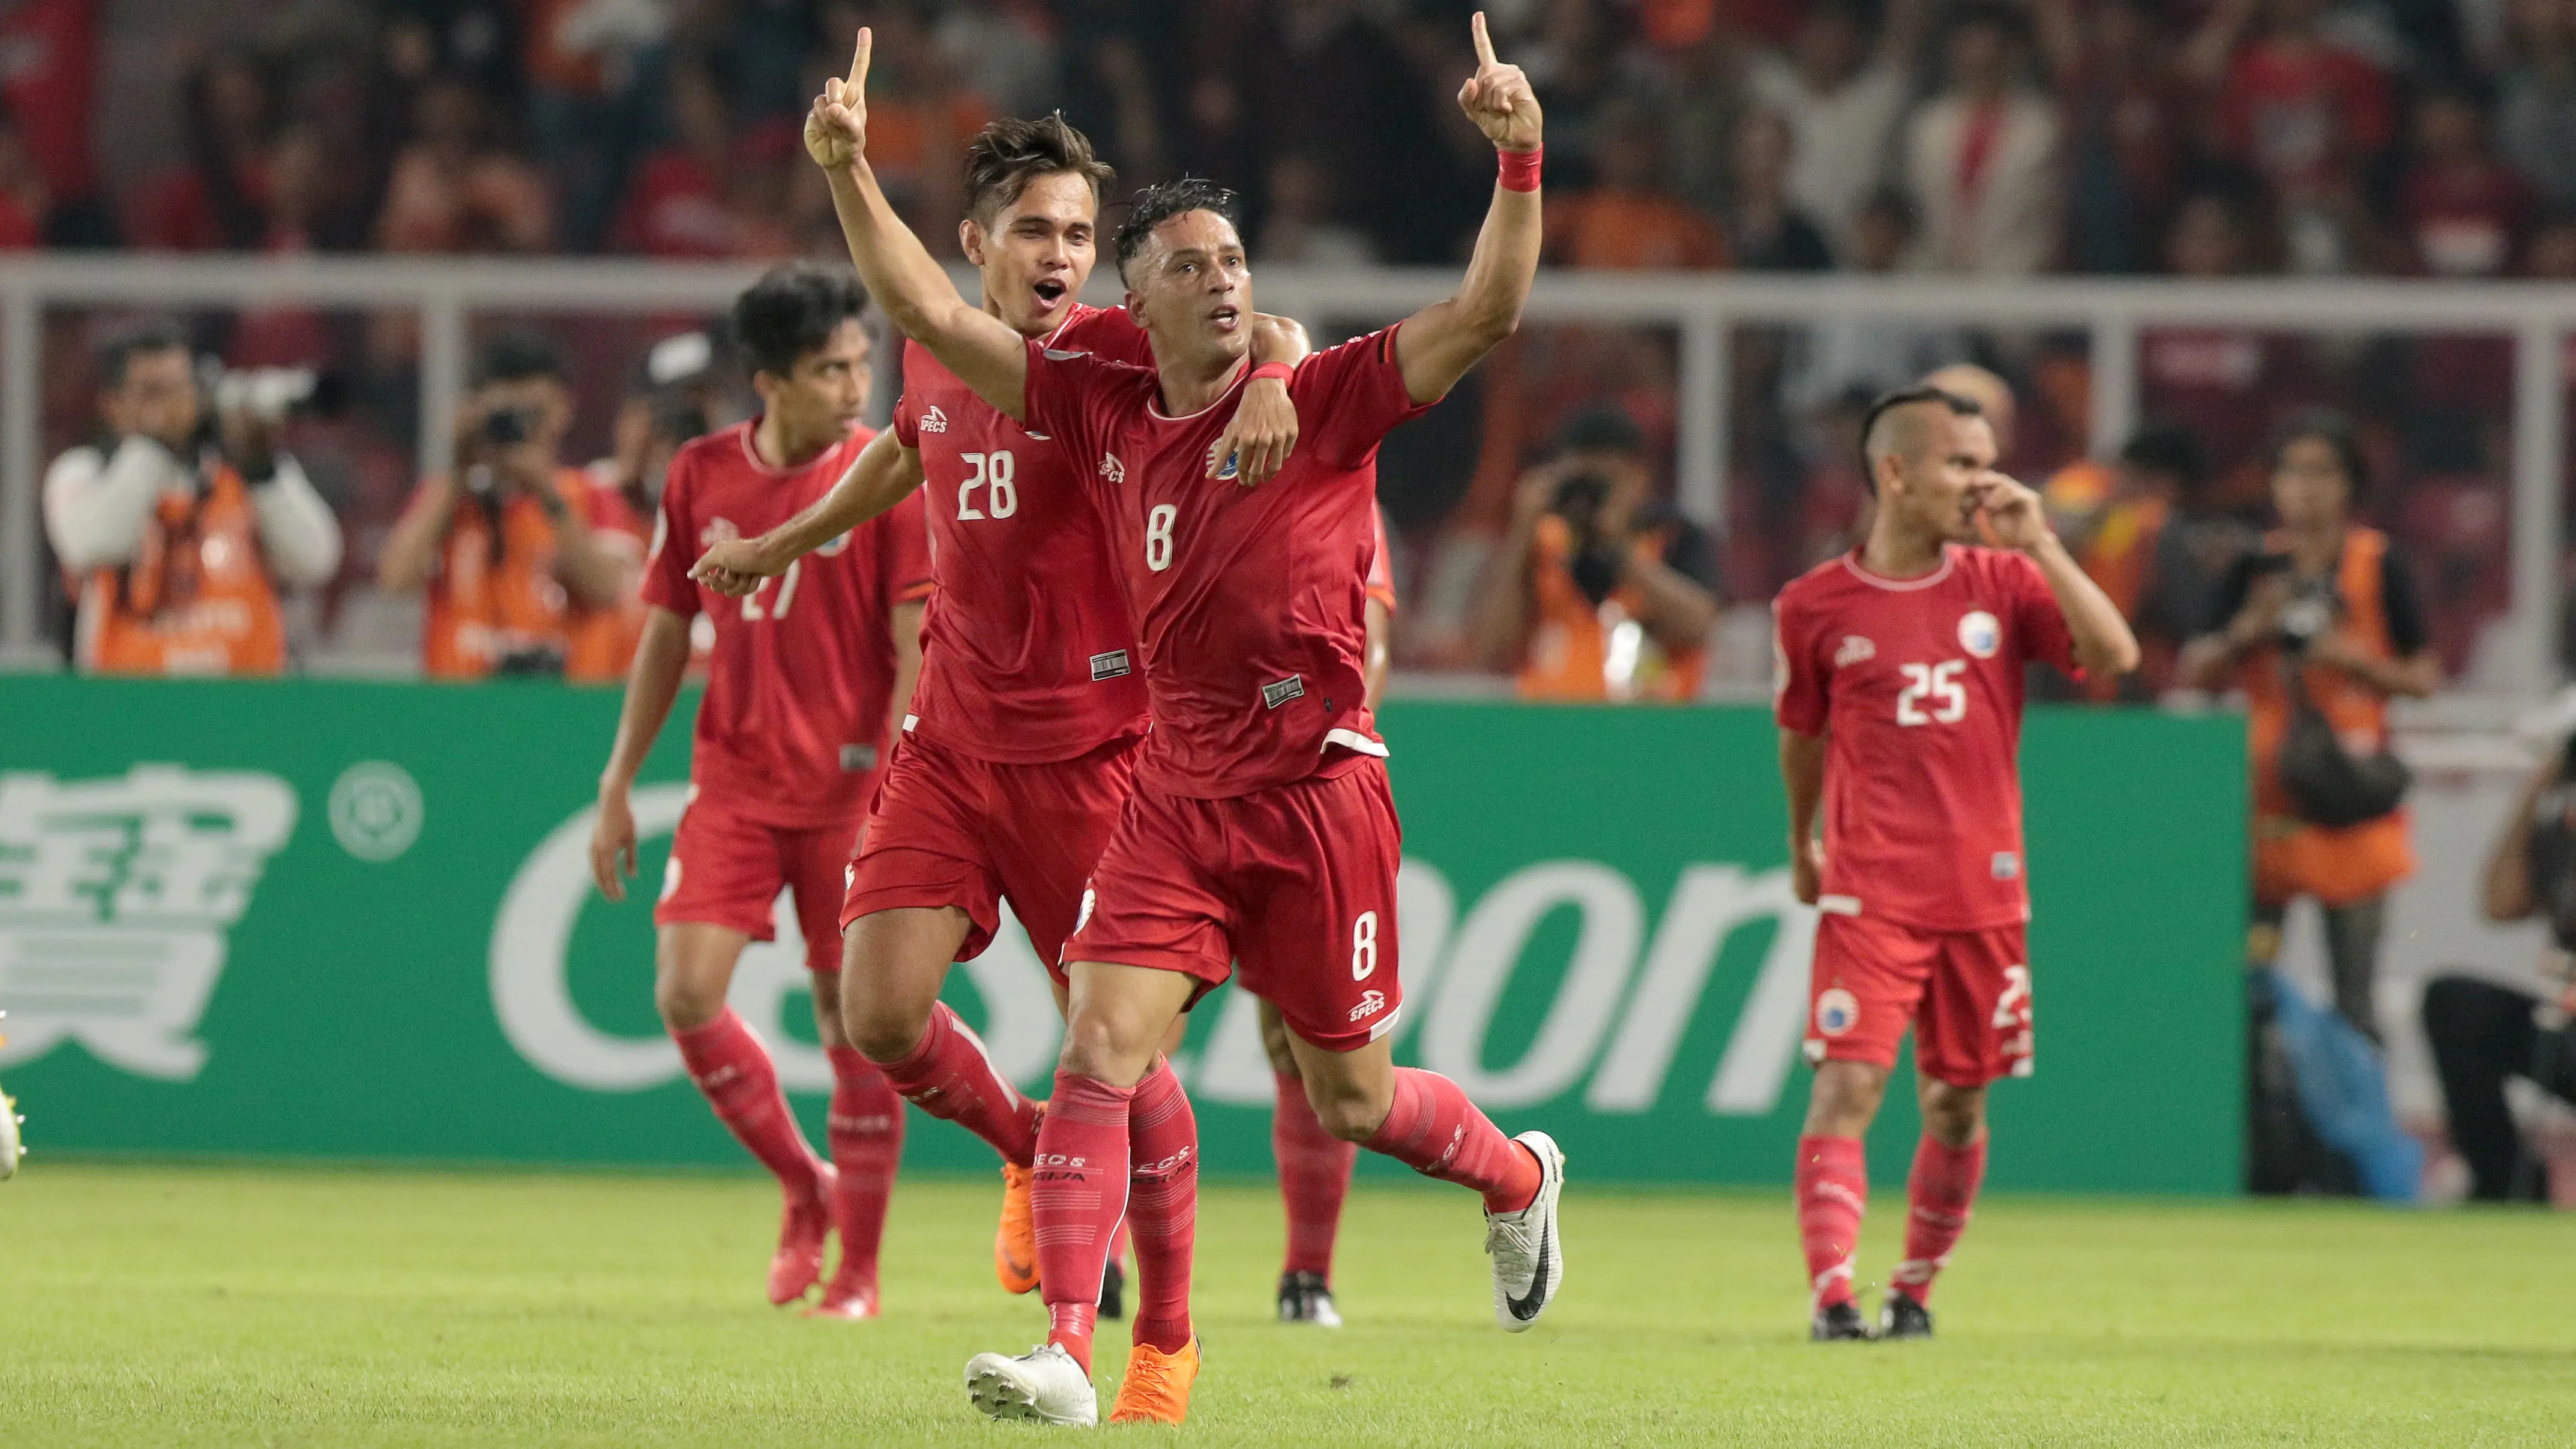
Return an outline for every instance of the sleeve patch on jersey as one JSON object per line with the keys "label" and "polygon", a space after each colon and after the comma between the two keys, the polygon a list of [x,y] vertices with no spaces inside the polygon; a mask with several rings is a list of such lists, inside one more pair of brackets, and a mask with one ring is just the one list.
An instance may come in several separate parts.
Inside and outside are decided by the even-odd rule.
{"label": "sleeve patch on jersey", "polygon": [[1287,701],[1302,697],[1305,692],[1301,675],[1291,675],[1285,679],[1261,686],[1265,707],[1274,709]]}
{"label": "sleeve patch on jersey", "polygon": [[1128,676],[1133,671],[1127,650],[1122,649],[1093,655],[1089,660],[1091,679],[1096,682]]}
{"label": "sleeve patch on jersey", "polygon": [[878,759],[878,751],[876,746],[869,744],[846,744],[840,748],[840,766],[844,772],[861,773],[875,769]]}
{"label": "sleeve patch on jersey", "polygon": [[1064,361],[1087,355],[1083,352],[1078,350],[1063,350],[1050,348],[1042,350],[1044,358],[1051,361]]}

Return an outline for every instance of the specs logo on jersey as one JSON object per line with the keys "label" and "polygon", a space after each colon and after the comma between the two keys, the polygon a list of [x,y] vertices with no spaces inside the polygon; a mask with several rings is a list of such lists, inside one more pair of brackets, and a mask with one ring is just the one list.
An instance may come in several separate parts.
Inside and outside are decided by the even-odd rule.
{"label": "specs logo on jersey", "polygon": [[1356,1023],[1381,1011],[1385,1005],[1385,998],[1382,992],[1373,989],[1363,992],[1357,1005],[1353,1007],[1348,1016],[1349,1021]]}
{"label": "specs logo on jersey", "polygon": [[699,543],[702,550],[717,543],[736,540],[741,536],[738,528],[728,519],[716,516],[702,528],[699,537]]}
{"label": "specs logo on jersey", "polygon": [[1865,637],[1856,635],[1845,635],[1833,661],[1836,668],[1845,668],[1875,658],[1874,642]]}
{"label": "specs logo on jersey", "polygon": [[2000,626],[1995,616],[1983,610],[1973,610],[1961,617],[1958,629],[1958,637],[1963,648],[1974,657],[1982,659],[1994,657],[2000,645]]}
{"label": "specs logo on jersey", "polygon": [[942,410],[934,405],[927,409],[918,423],[919,432],[944,434],[948,429],[948,422]]}
{"label": "specs logo on jersey", "polygon": [[1123,484],[1126,474],[1123,463],[1113,454],[1105,453],[1097,470],[1101,477],[1114,484]]}
{"label": "specs logo on jersey", "polygon": [[1859,1005],[1853,993],[1841,988],[1832,988],[1818,995],[1814,1011],[1815,1026],[1824,1037],[1837,1038],[1848,1033],[1858,1023]]}
{"label": "specs logo on jersey", "polygon": [[1302,697],[1304,693],[1302,675],[1292,675],[1285,679],[1261,686],[1265,707],[1274,709],[1289,700]]}
{"label": "specs logo on jersey", "polygon": [[1127,676],[1133,672],[1128,653],[1124,649],[1093,655],[1089,660],[1091,679],[1096,682]]}

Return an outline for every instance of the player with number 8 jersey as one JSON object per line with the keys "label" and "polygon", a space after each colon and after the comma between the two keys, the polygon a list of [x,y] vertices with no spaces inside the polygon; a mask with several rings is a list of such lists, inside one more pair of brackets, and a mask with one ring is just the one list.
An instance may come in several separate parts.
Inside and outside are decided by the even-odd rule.
{"label": "player with number 8 jersey", "polygon": [[[1805,1056],[1818,1070],[1796,1168],[1799,1219],[1814,1297],[1811,1335],[1822,1342],[1871,1336],[1853,1300],[1853,1252],[1867,1188],[1861,1144],[1909,1026],[1914,1033],[1926,1130],[1913,1163],[1905,1257],[1894,1272],[1879,1331],[1888,1337],[1928,1336],[1930,1287],[1964,1228],[1985,1164],[1984,1101],[1992,1080],[2030,1074],[2033,1037],[2017,748],[2027,664],[2116,673],[2135,666],[2136,645],[2119,613],[2052,535],[2032,491],[1995,471],[1995,435],[1973,401],[1922,387],[1880,398],[1863,429],[1863,449],[1878,501],[1866,542],[1787,585],[1775,604],[1778,721],[1796,893],[1819,910]],[[2006,548],[1978,546],[1981,525]]]}

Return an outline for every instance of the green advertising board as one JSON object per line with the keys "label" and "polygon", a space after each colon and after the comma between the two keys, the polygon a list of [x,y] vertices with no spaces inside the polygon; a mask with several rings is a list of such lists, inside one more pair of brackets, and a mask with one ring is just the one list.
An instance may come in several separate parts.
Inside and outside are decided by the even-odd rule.
{"label": "green advertising board", "polygon": [[[652,1012],[650,890],[612,906],[587,883],[589,807],[618,706],[614,693],[545,686],[108,681],[0,676],[0,1066],[39,1150],[545,1163],[732,1164],[741,1157],[689,1085]],[[1773,728],[1760,708],[1623,709],[1397,702],[1381,718],[1406,831],[1399,928],[1406,1002],[1397,1055],[1457,1077],[1508,1130],[1550,1129],[1589,1181],[1785,1182],[1807,1086],[1799,1055],[1812,918],[1789,897]],[[2025,738],[2038,1072],[1995,1090],[1997,1187],[2066,1191],[2228,1193],[2238,1183],[2244,872],[2242,730],[2233,718],[2035,709]],[[1271,1082],[1250,1001],[1227,989],[1199,1005],[1182,1058],[1212,1174],[1267,1172]],[[1059,1033],[1038,961],[1014,928],[948,988],[1006,1072],[1044,1093]],[[732,1000],[766,1038],[817,1142],[829,1071],[814,1040],[792,913],[781,912],[781,941],[747,953]],[[636,802],[650,884],[686,791],[685,707],[652,759]],[[957,1129],[914,1115],[907,1165],[983,1170],[990,1153]],[[1914,1130],[1908,1092],[1892,1092],[1873,1161],[1901,1175]]]}

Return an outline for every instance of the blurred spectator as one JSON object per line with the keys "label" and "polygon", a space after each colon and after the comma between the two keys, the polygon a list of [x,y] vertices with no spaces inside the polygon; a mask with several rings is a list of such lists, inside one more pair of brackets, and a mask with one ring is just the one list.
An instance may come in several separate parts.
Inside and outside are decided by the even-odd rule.
{"label": "blurred spectator", "polygon": [[128,231],[137,246],[170,251],[259,250],[267,240],[267,150],[273,116],[269,83],[251,55],[237,50],[208,60],[189,76],[184,109],[188,162],[144,181]]}
{"label": "blurred spectator", "polygon": [[727,192],[734,142],[732,119],[726,98],[707,64],[694,61],[675,66],[669,89],[671,143],[650,154],[639,167],[613,234],[619,249],[662,258],[716,258],[734,255],[739,239]]}
{"label": "blurred spectator", "polygon": [[[1715,33],[1664,58],[1655,88],[1662,97],[1667,133],[1667,151],[1676,194],[1700,200],[1702,206],[1719,209],[1734,202],[1735,170],[1738,163],[1738,131],[1750,115],[1746,50]],[[1786,152],[1794,154],[1794,130]]]}
{"label": "blurred spectator", "polygon": [[2514,0],[2510,8],[2513,61],[2502,77],[2496,132],[2501,150],[2550,208],[2563,211],[2576,207],[2576,7],[2567,0]]}
{"label": "blurred spectator", "polygon": [[650,348],[611,425],[611,455],[592,461],[587,470],[592,488],[609,491],[634,518],[656,518],[669,464],[681,445],[712,430],[712,414],[706,397],[711,385],[712,341],[705,332],[687,332],[665,338]]}
{"label": "blurred spectator", "polygon": [[1961,11],[1952,21],[1943,46],[1944,90],[1909,121],[1904,142],[1906,178],[1920,210],[1931,265],[1937,270],[2002,275],[2032,274],[2052,263],[2058,247],[2058,123],[2054,106],[2020,81],[2024,36],[2015,11],[1978,5]]}
{"label": "blurred spectator", "polygon": [[2356,824],[2319,825],[2303,817],[2282,769],[2295,720],[2306,709],[2321,714],[2343,752],[2360,759],[2388,748],[2387,699],[2432,694],[2441,677],[2411,574],[2385,535],[2354,520],[2366,492],[2367,466],[2351,425],[2333,414],[2298,418],[2280,434],[2270,458],[2276,529],[2222,577],[2201,635],[2184,650],[2180,671],[2190,685],[2241,690],[2248,705],[2248,752],[2253,778],[2253,962],[2268,967],[2277,955],[2281,923],[2292,900],[2312,895],[2323,910],[2336,1009],[2354,1027],[2376,1041],[2375,972],[2387,891],[2415,870],[2408,817],[2402,806]]}
{"label": "blurred spectator", "polygon": [[875,39],[868,94],[868,157],[888,195],[918,235],[939,255],[953,255],[964,201],[963,154],[967,143],[993,115],[987,100],[969,88],[934,44],[920,0],[908,0],[871,11]]}
{"label": "blurred spectator", "polygon": [[1971,363],[1953,362],[1925,374],[1919,383],[1976,401],[1997,443],[1999,464],[2009,466],[2014,459],[2020,414],[2018,398],[2010,384],[1993,370]]}
{"label": "blurred spectator", "polygon": [[1822,233],[1789,196],[1788,185],[1795,141],[1793,129],[1776,112],[1758,111],[1747,117],[1736,133],[1732,196],[1728,217],[1731,248],[1738,266],[1747,271],[1830,271],[1834,261]]}
{"label": "blurred spectator", "polygon": [[1553,264],[1583,268],[1622,269],[1718,269],[1730,264],[1725,240],[1713,221],[1669,193],[1660,131],[1649,111],[1634,101],[1622,101],[1603,116],[1597,148],[1597,185],[1556,201],[1547,210],[1545,256]]}
{"label": "blurred spectator", "polygon": [[413,101],[413,139],[395,159],[377,226],[378,244],[390,252],[534,252],[548,248],[553,232],[551,204],[543,178],[523,160],[491,143],[485,99],[452,76],[432,79]]}
{"label": "blurred spectator", "polygon": [[1909,70],[1927,9],[1924,0],[1889,0],[1874,35],[1869,14],[1857,0],[1817,0],[1801,20],[1786,57],[1764,57],[1752,70],[1753,99],[1787,119],[1794,137],[1790,195],[1823,230],[1839,256],[1852,256],[1855,224],[1864,201],[1889,174],[1888,147],[1908,96]]}
{"label": "blurred spectator", "polygon": [[1314,157],[1295,153],[1280,157],[1270,168],[1268,207],[1255,254],[1265,263],[1352,267],[1374,265],[1377,255],[1366,233],[1333,220],[1330,178]]}
{"label": "blurred spectator", "polygon": [[99,438],[56,457],[43,482],[47,534],[78,600],[76,665],[96,673],[250,675],[282,672],[287,654],[278,590],[320,585],[337,571],[342,542],[338,523],[294,459],[272,445],[281,412],[274,398],[240,398],[208,423],[188,339],[173,323],[150,323],[113,337],[97,356]]}
{"label": "blurred spectator", "polygon": [[998,115],[1032,116],[1051,108],[1057,60],[1047,33],[1045,10],[1021,0],[948,0],[938,10],[933,35],[946,62],[973,92],[982,96]]}
{"label": "blurred spectator", "polygon": [[44,229],[50,209],[50,195],[42,173],[27,148],[24,134],[4,112],[0,112],[0,251],[23,251],[44,245]]}
{"label": "blurred spectator", "polygon": [[2490,150],[2486,113],[2473,93],[2459,87],[2436,87],[2417,101],[2414,120],[2414,158],[2401,185],[2401,217],[2416,269],[2439,276],[2476,277],[2504,275],[2514,266],[2533,218],[2533,197],[2528,185]]}
{"label": "blurred spectator", "polygon": [[2360,239],[2363,170],[2395,140],[2388,80],[2374,62],[2328,38],[2322,28],[2325,0],[2219,0],[2191,45],[2192,64],[2202,78],[2218,80],[2218,131],[2227,154],[2250,166],[2275,190],[2281,204],[2284,236],[2292,269],[2310,274],[2348,270]]}
{"label": "blurred spectator", "polygon": [[0,103],[14,120],[48,197],[45,231],[49,245],[76,247],[114,245],[116,229],[98,200],[98,174],[92,134],[99,68],[101,0],[21,0],[0,17]]}
{"label": "blurred spectator", "polygon": [[[2312,400],[2318,386],[2304,340],[2243,327],[2205,326],[2146,329],[2140,340],[2140,367],[2147,412],[2190,430],[2219,471],[2218,497],[2254,509],[2266,491],[2261,451],[2279,408]],[[2177,209],[2166,243],[2167,268],[2176,275],[2197,278],[2235,277],[2253,271],[2258,237],[2247,215],[2254,202],[2243,192],[2207,189],[2187,197]]]}
{"label": "blurred spectator", "polygon": [[1560,434],[1557,457],[1520,479],[1511,528],[1489,559],[1476,610],[1477,647],[1490,667],[1514,672],[1523,698],[1681,701],[1696,697],[1706,662],[1707,640],[1717,618],[1717,557],[1706,533],[1652,496],[1653,480],[1640,430],[1625,414],[1605,406],[1575,416]]}
{"label": "blurred spectator", "polygon": [[[2154,699],[2173,686],[2180,648],[2203,629],[2215,585],[2215,575],[2189,543],[2192,509],[2206,477],[2206,464],[2190,433],[2170,426],[2149,426],[2130,438],[2110,467],[2086,459],[2067,466],[2049,479],[2042,495],[2059,532],[2086,571],[2120,609],[2140,640],[2141,668],[2121,680],[2086,680],[2084,693],[2093,699]],[[2233,563],[2233,550],[2220,563]]]}
{"label": "blurred spectator", "polygon": [[2484,918],[2499,925],[2539,917],[2553,936],[2536,974],[2548,995],[2458,973],[2438,976],[2426,985],[2421,1016],[2442,1088],[2451,1142],[2470,1168],[2474,1201],[2542,1200],[2549,1194],[2540,1163],[2524,1144],[2506,1093],[2507,1081],[2520,1077],[2561,1100],[2576,1105],[2576,1031],[2568,1019],[2576,1009],[2576,981],[2571,981],[2569,904],[2576,901],[2576,881],[2565,878],[2576,862],[2576,795],[2569,788],[2570,741],[2559,741],[2530,776],[2486,859],[2480,903]]}
{"label": "blurred spectator", "polygon": [[[1600,182],[1601,152],[1611,107],[1640,93],[1634,76],[1622,72],[1619,17],[1607,0],[1555,0],[1538,8],[1536,32],[1516,47],[1547,118],[1551,167],[1559,167],[1566,186],[1590,186]],[[1318,10],[1342,7],[1342,0],[1306,0],[1295,8]]]}
{"label": "blurred spectator", "polygon": [[672,25],[671,0],[521,0],[529,91],[528,131],[555,193],[561,244],[573,251],[592,251],[602,244],[639,147],[651,138],[665,55],[664,42]]}
{"label": "blurred spectator", "polygon": [[[1806,416],[1855,393],[1865,399],[1909,383],[1968,352],[1969,340],[1958,327],[1853,316],[1824,321],[1797,334],[1783,382],[1782,401],[1793,415]],[[1894,188],[1881,188],[1865,201],[1852,226],[1851,269],[1864,274],[1891,274],[1908,267],[1915,249],[1915,215],[1909,198]],[[1826,449],[1837,461],[1844,449]]]}
{"label": "blurred spectator", "polygon": [[2109,0],[2079,10],[2076,0],[2041,0],[2038,10],[2061,107],[2067,177],[2066,262],[2073,271],[2130,274],[2154,269],[2157,240],[2184,174],[2193,101],[2173,73],[2173,61],[2155,0]]}
{"label": "blurred spectator", "polygon": [[472,388],[455,421],[456,475],[425,478],[382,550],[378,583],[391,594],[427,594],[422,662],[432,678],[475,678],[490,675],[558,675],[578,682],[621,680],[643,618],[638,589],[645,527],[617,496],[591,487],[586,473],[561,461],[561,447],[573,418],[563,362],[550,343],[531,334],[505,333],[485,344]]}

